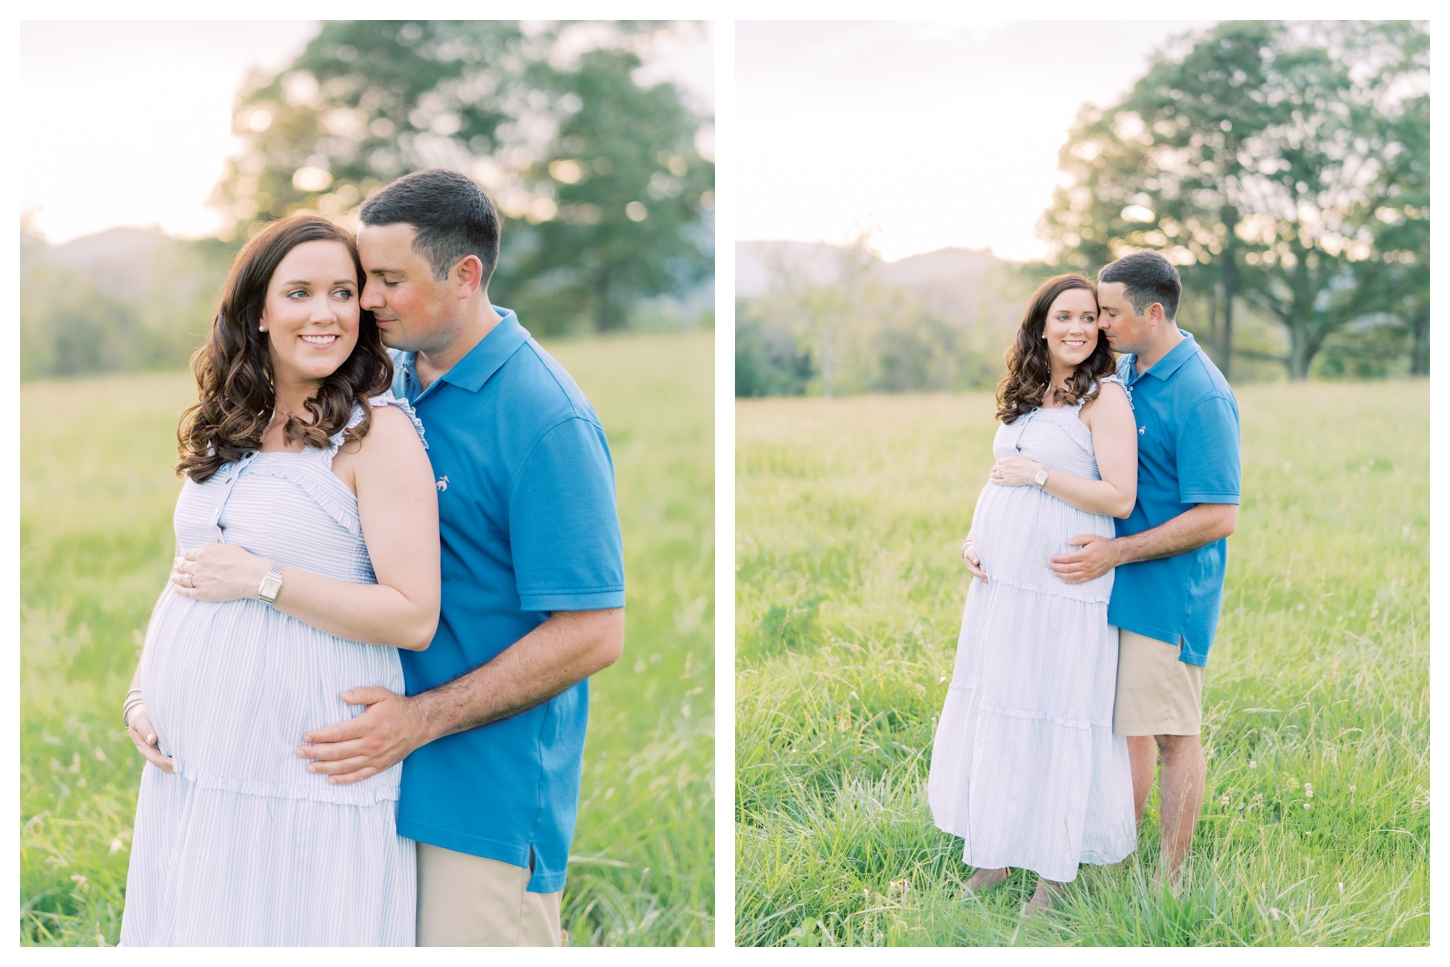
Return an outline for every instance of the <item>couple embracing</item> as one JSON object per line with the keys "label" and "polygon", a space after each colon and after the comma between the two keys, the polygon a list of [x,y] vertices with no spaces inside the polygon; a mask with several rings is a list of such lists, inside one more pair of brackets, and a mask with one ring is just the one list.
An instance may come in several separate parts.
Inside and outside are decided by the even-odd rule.
{"label": "couple embracing", "polygon": [[175,566],[153,612],[122,719],[146,763],[138,797],[121,937],[124,945],[558,945],[560,898],[577,810],[590,675],[617,660],[623,645],[624,576],[610,452],[598,418],[572,379],[487,292],[499,251],[500,220],[488,198],[463,175],[432,169],[397,180],[364,203],[357,238],[318,216],[300,215],[265,225],[236,255],[207,343],[193,360],[200,401],[181,416]]}
{"label": "couple embracing", "polygon": [[1226,539],[1236,527],[1240,487],[1238,410],[1228,383],[1206,354],[1174,323],[1182,288],[1176,268],[1157,253],[1138,252],[1103,267],[1096,286],[1078,274],[1051,278],[1035,292],[1007,358],[1008,374],[999,386],[994,466],[979,498],[962,555],[972,576],[953,677],[934,741],[928,792],[935,824],[965,840],[964,862],[976,868],[966,887],[972,893],[1000,884],[1016,866],[1039,874],[1028,914],[1050,907],[1082,863],[1111,865],[1132,854],[1160,753],[1161,866],[1167,880],[1174,883],[1188,854],[1205,787],[1205,761],[1200,739],[1203,674],[1217,623],[1225,575]]}

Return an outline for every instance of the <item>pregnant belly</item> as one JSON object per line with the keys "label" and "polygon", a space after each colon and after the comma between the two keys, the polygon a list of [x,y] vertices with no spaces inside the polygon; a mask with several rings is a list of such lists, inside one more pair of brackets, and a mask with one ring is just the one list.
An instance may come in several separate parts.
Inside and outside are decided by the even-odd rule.
{"label": "pregnant belly", "polygon": [[305,784],[326,778],[305,773],[305,761],[294,755],[306,731],[345,720],[363,711],[342,702],[338,693],[352,687],[376,684],[402,693],[403,679],[396,649],[351,642],[325,634],[258,601],[196,602],[167,591],[158,601],[150,623],[142,674],[143,696],[162,749],[190,771],[263,783]]}
{"label": "pregnant belly", "polygon": [[989,579],[1076,598],[1106,601],[1111,592],[1113,572],[1080,585],[1066,585],[1050,568],[1050,558],[1077,550],[1067,542],[1078,535],[1089,534],[1110,538],[1116,535],[1112,518],[1078,510],[1036,487],[1003,487],[988,483],[981,492],[973,517],[972,532],[974,545]]}

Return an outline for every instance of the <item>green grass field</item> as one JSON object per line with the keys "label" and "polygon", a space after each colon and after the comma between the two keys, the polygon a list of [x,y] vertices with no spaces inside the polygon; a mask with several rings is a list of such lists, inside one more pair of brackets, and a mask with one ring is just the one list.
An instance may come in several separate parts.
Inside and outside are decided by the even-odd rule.
{"label": "green grass field", "polygon": [[[172,473],[177,413],[195,392],[185,373],[28,384],[22,388],[21,515],[22,574],[21,887],[20,938],[23,944],[72,945],[114,944],[118,939],[140,760],[119,724],[119,712],[153,602],[166,581],[172,552],[171,517],[180,482]],[[579,818],[562,919],[572,944],[680,945],[713,943],[714,825],[713,754],[713,366],[712,333],[570,341],[549,347],[590,396],[610,436],[627,560],[627,637],[624,659],[595,678]]]}
{"label": "green grass field", "polygon": [[933,828],[924,792],[932,735],[949,681],[968,578],[957,552],[992,460],[993,408],[988,394],[749,401],[737,405],[737,942],[743,945],[1403,945],[1429,942],[1429,388],[1422,381],[1368,384],[1262,384],[1241,388],[1244,508],[1229,547],[1228,585],[1203,697],[1210,785],[1187,876],[1176,896],[1151,888],[1158,852],[1156,792],[1134,856],[1117,867],[1084,867],[1059,911],[1025,923],[1018,914],[1036,879],[1023,871],[983,899],[962,900],[961,841]]}

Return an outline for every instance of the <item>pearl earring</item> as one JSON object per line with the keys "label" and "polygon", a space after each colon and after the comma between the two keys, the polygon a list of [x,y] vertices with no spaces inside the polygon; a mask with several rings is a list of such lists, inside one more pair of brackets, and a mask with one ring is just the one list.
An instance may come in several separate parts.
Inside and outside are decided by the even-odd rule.
{"label": "pearl earring", "polygon": [[266,330],[265,326],[259,324],[258,329],[259,332],[266,332]]}

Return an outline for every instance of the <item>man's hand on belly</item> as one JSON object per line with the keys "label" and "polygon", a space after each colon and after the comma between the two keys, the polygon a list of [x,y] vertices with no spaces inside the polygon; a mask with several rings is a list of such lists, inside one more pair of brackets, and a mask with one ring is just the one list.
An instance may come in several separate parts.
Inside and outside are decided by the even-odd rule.
{"label": "man's hand on belly", "polygon": [[1159,559],[1189,552],[1231,535],[1235,530],[1239,507],[1235,504],[1197,504],[1178,516],[1147,530],[1117,538],[1106,538],[1091,534],[1080,535],[1067,542],[1071,545],[1082,546],[1082,550],[1052,557],[1050,567],[1067,584],[1079,584],[1101,576],[1114,567],[1134,562]]}
{"label": "man's hand on belly", "polygon": [[303,736],[304,745],[295,750],[298,756],[312,760],[307,766],[308,772],[326,774],[331,784],[346,784],[361,781],[386,770],[402,760],[415,749],[429,741],[418,700],[372,685],[343,691],[340,696],[346,704],[368,706],[363,713],[345,722],[312,731]]}
{"label": "man's hand on belly", "polygon": [[1080,550],[1052,557],[1049,566],[1057,576],[1067,584],[1080,584],[1101,577],[1118,565],[1117,540],[1094,534],[1085,534],[1074,537],[1067,542],[1071,546],[1078,546]]}

